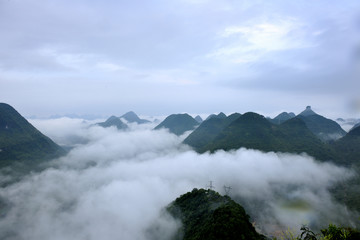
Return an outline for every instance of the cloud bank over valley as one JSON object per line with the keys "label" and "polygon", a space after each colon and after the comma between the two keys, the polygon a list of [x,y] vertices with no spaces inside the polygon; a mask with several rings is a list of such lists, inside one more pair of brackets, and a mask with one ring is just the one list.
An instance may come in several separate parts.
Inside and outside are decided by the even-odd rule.
{"label": "cloud bank over valley", "polygon": [[334,201],[327,190],[336,182],[352,177],[352,171],[326,163],[320,163],[306,155],[293,155],[282,153],[268,153],[247,149],[228,152],[220,151],[213,153],[198,154],[182,143],[185,136],[178,137],[164,130],[152,131],[153,124],[138,125],[132,124],[129,131],[120,131],[114,128],[102,128],[83,121],[65,118],[34,122],[40,130],[52,137],[57,143],[75,146],[66,156],[53,160],[44,171],[30,174],[21,181],[8,186],[1,191],[0,198],[6,208],[0,219],[0,239],[7,239],[139,239],[168,239],[180,225],[179,221],[165,214],[163,209],[177,197],[195,188],[205,188],[212,180],[216,191],[224,194],[223,185],[232,186],[230,196],[241,203],[261,231],[269,233],[290,227],[298,230],[302,224],[308,224],[314,227],[324,227],[330,222],[352,225],[353,214],[342,205]]}

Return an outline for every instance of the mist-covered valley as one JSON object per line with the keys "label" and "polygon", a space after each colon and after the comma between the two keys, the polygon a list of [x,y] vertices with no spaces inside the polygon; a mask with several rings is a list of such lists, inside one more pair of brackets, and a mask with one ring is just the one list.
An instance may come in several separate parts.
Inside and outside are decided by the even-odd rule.
{"label": "mist-covered valley", "polygon": [[[259,232],[268,235],[289,228],[297,230],[305,224],[315,229],[325,227],[330,223],[353,227],[358,225],[359,215],[334,199],[328,190],[337,183],[352,178],[355,174],[351,169],[324,162],[320,162],[306,154],[295,154],[267,152],[243,148],[237,150],[197,153],[182,142],[191,132],[187,132],[179,136],[171,133],[166,129],[152,130],[158,124],[150,123],[142,124],[128,123],[128,130],[119,130],[115,127],[103,128],[92,122],[81,119],[61,118],[57,119],[34,119],[29,121],[38,129],[57,143],[70,149],[66,155],[43,164],[43,170],[28,174],[22,180],[8,185],[1,190],[0,197],[4,206],[0,220],[0,239],[171,239],[181,225],[181,221],[168,215],[164,209],[179,196],[195,188],[208,188],[211,180],[216,192],[225,194],[224,186],[232,187],[228,195],[243,206]],[[3,172],[0,178],[9,180],[10,176]]]}

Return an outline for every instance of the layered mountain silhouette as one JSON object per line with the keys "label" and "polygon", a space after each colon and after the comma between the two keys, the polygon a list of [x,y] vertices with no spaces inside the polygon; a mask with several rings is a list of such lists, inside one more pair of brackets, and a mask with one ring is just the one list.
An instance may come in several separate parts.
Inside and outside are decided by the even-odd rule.
{"label": "layered mountain silhouette", "polygon": [[[219,149],[227,150],[236,149],[243,147],[265,151],[274,151],[296,153],[300,153],[305,152],[319,159],[326,160],[334,160],[336,156],[335,152],[329,147],[318,139],[307,127],[305,123],[300,118],[293,118],[279,125],[270,123],[264,116],[252,112],[248,112],[240,116],[225,127],[214,136],[210,138],[202,133],[203,138],[197,137],[197,141],[193,141],[194,137],[198,135],[197,131],[202,130],[201,124],[184,142],[195,148],[199,152],[210,151],[212,152]],[[218,130],[222,125],[217,124]]]}
{"label": "layered mountain silhouette", "polygon": [[18,163],[26,163],[30,165],[43,160],[61,156],[65,151],[48,137],[44,135],[33,126],[11,106],[5,103],[0,103],[0,167],[9,166]]}
{"label": "layered mountain silhouette", "polygon": [[97,125],[98,125],[105,128],[111,127],[113,126],[120,130],[124,130],[128,128],[128,126],[124,123],[121,120],[121,119],[115,116],[110,116],[105,122],[97,123]]}
{"label": "layered mountain silhouette", "polygon": [[278,124],[278,125],[290,119],[295,117],[296,115],[294,113],[290,112],[291,113],[283,112],[282,112],[273,119],[270,118],[268,119],[271,123]]}
{"label": "layered mountain silhouette", "polygon": [[175,237],[172,239],[181,240],[198,240],[202,239],[213,240],[228,240],[239,239],[256,240],[265,239],[265,237],[257,233],[255,229],[249,220],[249,217],[242,206],[237,203],[227,196],[222,196],[218,193],[212,190],[198,189],[193,189],[192,191],[182,195],[173,202],[167,207],[167,210],[173,217],[181,220],[182,225]]}
{"label": "layered mountain silhouette", "polygon": [[138,124],[150,123],[150,121],[144,119],[140,119],[137,114],[136,115],[133,111],[129,111],[131,112],[128,112],[121,116],[120,118],[124,118],[127,122],[131,123],[136,122]]}
{"label": "layered mountain silhouette", "polygon": [[203,119],[198,115],[194,118],[199,124],[203,122]]}
{"label": "layered mountain silhouette", "polygon": [[226,118],[226,115],[222,112],[221,111],[218,115],[214,114],[209,115],[205,120],[208,120],[212,118]]}
{"label": "layered mountain silhouette", "polygon": [[356,128],[360,127],[360,122],[358,123],[357,123],[349,130],[351,131],[355,129]]}
{"label": "layered mountain silhouette", "polygon": [[322,140],[325,141],[329,141],[336,140],[344,136],[345,136],[346,132],[342,129],[340,125],[334,121],[317,114],[313,111],[312,110],[310,106],[307,106],[305,110],[298,115],[297,117],[303,120],[312,133],[313,133]]}
{"label": "layered mountain silhouette", "polygon": [[206,146],[214,140],[220,132],[232,122],[242,115],[238,113],[234,113],[228,117],[223,118],[213,117],[206,120],[184,140],[184,144],[185,143],[195,148],[198,152],[203,152],[207,150]]}
{"label": "layered mountain silhouette", "polygon": [[157,130],[163,128],[170,130],[168,131],[177,135],[181,135],[187,131],[192,130],[198,125],[198,123],[194,118],[187,114],[173,114],[169,116],[168,117],[153,129]]}
{"label": "layered mountain silhouette", "polygon": [[112,116],[108,118],[105,122],[95,124],[106,128],[109,127],[113,126],[120,130],[124,130],[128,128],[128,125],[121,120],[121,118],[125,119],[128,123],[132,123],[143,124],[151,122],[149,121],[144,119],[140,119],[133,111],[131,111],[124,114],[120,117]]}
{"label": "layered mountain silhouette", "polygon": [[341,164],[346,165],[350,165],[355,164],[360,166],[360,126],[357,127],[352,129],[343,137],[337,141],[335,141],[332,145],[335,149],[337,152],[341,153],[341,160],[342,160]]}

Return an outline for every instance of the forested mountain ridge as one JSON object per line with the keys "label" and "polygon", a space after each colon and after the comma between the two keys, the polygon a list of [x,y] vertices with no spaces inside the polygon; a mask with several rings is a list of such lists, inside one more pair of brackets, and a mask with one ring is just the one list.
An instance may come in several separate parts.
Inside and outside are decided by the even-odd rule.
{"label": "forested mountain ridge", "polygon": [[237,149],[242,147],[261,150],[266,152],[273,151],[296,153],[306,152],[310,155],[322,160],[337,160],[337,154],[328,144],[324,143],[313,134],[302,120],[296,117],[286,121],[279,125],[270,123],[264,116],[255,113],[249,112],[242,115],[237,115],[236,119],[229,119],[230,123],[223,120],[215,119],[209,119],[213,122],[204,122],[191,134],[183,142],[191,146],[198,152],[213,151],[220,149],[226,150]]}
{"label": "forested mountain ridge", "polygon": [[4,103],[0,103],[0,167],[8,166],[15,163],[22,162],[26,162],[30,164],[35,162],[60,156],[66,152],[63,149],[42,133],[33,126],[11,106]]}
{"label": "forested mountain ridge", "polygon": [[168,131],[177,135],[181,135],[187,131],[192,130],[199,124],[195,119],[188,114],[172,114],[167,117],[167,118],[154,128],[154,130],[158,130],[162,128],[163,128],[170,130]]}

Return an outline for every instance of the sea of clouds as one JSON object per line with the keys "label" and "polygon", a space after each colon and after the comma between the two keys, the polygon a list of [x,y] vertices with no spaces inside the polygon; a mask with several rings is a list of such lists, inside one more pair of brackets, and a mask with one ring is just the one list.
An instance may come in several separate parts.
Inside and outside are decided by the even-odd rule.
{"label": "sea of clouds", "polygon": [[0,198],[4,204],[0,218],[0,239],[60,239],[103,239],[141,240],[146,239],[168,239],[175,233],[181,223],[166,214],[164,208],[179,196],[195,188],[205,188],[212,181],[216,191],[224,194],[223,186],[231,186],[230,196],[242,204],[259,230],[265,233],[271,233],[288,227],[298,229],[304,224],[322,228],[331,223],[352,225],[353,214],[344,206],[335,201],[327,190],[337,182],[352,177],[352,171],[327,163],[321,163],[306,155],[297,155],[281,153],[268,153],[244,148],[230,152],[218,151],[213,154],[199,154],[181,143],[187,134],[178,137],[165,130],[153,131],[154,124],[130,124],[130,130],[122,131],[112,128],[103,128],[81,119],[62,118],[49,120],[31,120],[32,124],[57,143],[72,148],[67,155],[49,162],[45,170],[27,175],[20,181],[7,186],[1,189]]}

